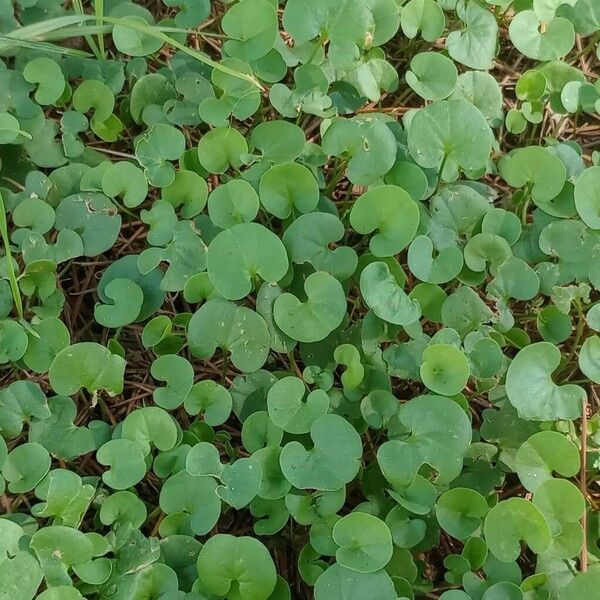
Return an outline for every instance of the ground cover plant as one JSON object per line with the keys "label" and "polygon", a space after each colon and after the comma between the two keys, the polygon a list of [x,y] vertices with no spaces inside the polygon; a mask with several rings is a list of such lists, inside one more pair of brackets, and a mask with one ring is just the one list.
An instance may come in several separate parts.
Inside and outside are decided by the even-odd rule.
{"label": "ground cover plant", "polygon": [[600,600],[599,454],[600,440],[600,154],[596,152],[600,106],[600,2],[593,0],[162,0],[132,3],[128,0],[0,0],[0,600],[287,600]]}

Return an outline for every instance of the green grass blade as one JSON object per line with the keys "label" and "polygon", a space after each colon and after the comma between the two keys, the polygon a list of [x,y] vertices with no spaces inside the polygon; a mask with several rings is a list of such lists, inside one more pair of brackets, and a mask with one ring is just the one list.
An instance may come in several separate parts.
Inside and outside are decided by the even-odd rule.
{"label": "green grass blade", "polygon": [[[53,39],[60,39],[60,28],[68,27],[90,20],[124,26],[158,39],[180,50],[189,56],[217,70],[232,76],[249,82],[264,92],[264,88],[254,76],[239,72],[223,65],[204,54],[194,50],[179,42],[165,33],[162,28],[149,25],[141,25],[126,18],[113,18],[104,16],[80,14],[76,16],[64,17],[49,20],[44,23],[21,28],[9,33],[7,37],[17,39],[35,40],[35,38],[44,36],[56,32]],[[90,47],[96,56],[100,55],[100,51],[89,34],[89,28],[82,28],[81,33],[89,43]],[[69,31],[69,37],[74,37],[74,32],[72,26]],[[79,5],[81,0],[77,0],[74,4]]]}
{"label": "green grass blade", "polygon": [[[102,60],[102,57],[100,51],[93,38],[89,35],[83,35],[88,44],[90,48],[98,60]],[[72,4],[74,9],[78,12],[81,17],[85,16],[83,7],[82,0],[73,0]]]}
{"label": "green grass blade", "polygon": [[84,57],[93,57],[91,53],[81,50],[59,46],[41,41],[25,40],[11,38],[5,35],[0,35],[0,49],[7,50],[18,48],[26,48],[40,51],[48,53],[63,54],[61,55]]}
{"label": "green grass blade", "polygon": [[[94,5],[97,25],[101,25],[104,14],[104,0],[95,0]],[[102,33],[98,33],[97,37],[98,41],[98,46],[100,54],[103,60],[107,59],[105,50],[104,37]]]}
{"label": "green grass blade", "polygon": [[103,21],[117,25],[124,26],[161,40],[170,45],[178,49],[195,59],[217,70],[232,76],[249,82],[264,92],[264,88],[254,76],[238,72],[223,65],[211,59],[207,56],[188,47],[167,35],[162,31],[155,27],[148,25],[142,25],[125,18],[114,18],[104,17]]}
{"label": "green grass blade", "polygon": [[88,20],[94,19],[96,17],[83,15],[73,15],[69,16],[59,17],[16,29],[6,34],[7,37],[18,39],[33,40],[44,35],[62,28],[78,24]]}

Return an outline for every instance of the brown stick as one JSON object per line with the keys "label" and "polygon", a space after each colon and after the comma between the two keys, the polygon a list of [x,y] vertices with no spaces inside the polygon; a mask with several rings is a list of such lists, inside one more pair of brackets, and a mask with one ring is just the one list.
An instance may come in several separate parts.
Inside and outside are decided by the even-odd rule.
{"label": "brown stick", "polygon": [[[581,424],[581,459],[580,482],[580,489],[585,501],[584,511],[582,516],[581,523],[583,530],[583,540],[580,558],[580,572],[586,572],[588,568],[587,543],[587,474],[587,424],[588,416],[587,414],[588,406],[586,397],[583,404],[583,408]],[[595,396],[595,391],[592,385],[592,392]]]}

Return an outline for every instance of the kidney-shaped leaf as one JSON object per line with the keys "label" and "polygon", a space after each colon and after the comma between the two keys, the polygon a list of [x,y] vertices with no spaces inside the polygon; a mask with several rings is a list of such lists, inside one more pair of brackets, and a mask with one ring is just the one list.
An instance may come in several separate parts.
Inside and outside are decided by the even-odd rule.
{"label": "kidney-shaped leaf", "polygon": [[476,107],[466,100],[445,100],[428,105],[416,113],[410,124],[408,136],[408,146],[414,160],[422,167],[439,169],[444,165],[442,177],[445,181],[455,179],[461,169],[469,176],[475,176],[484,170],[492,148],[493,135],[485,117]]}
{"label": "kidney-shaped leaf", "polygon": [[489,508],[485,499],[478,491],[467,488],[458,487],[449,490],[441,495],[436,505],[436,517],[441,527],[448,533],[457,539],[466,540],[480,527]]}
{"label": "kidney-shaped leaf", "polygon": [[217,534],[209,539],[202,548],[198,557],[197,564],[200,582],[208,592],[222,597],[227,596],[241,600],[267,600],[273,591],[277,581],[276,570],[272,559],[264,545],[257,539],[245,536],[237,537],[226,534]]}
{"label": "kidney-shaped leaf", "polygon": [[385,522],[373,515],[357,511],[349,514],[337,521],[333,528],[332,538],[339,547],[336,553],[336,559],[339,564],[349,569],[363,573],[372,573],[385,567],[391,559],[393,550],[392,537],[389,529]]}
{"label": "kidney-shaped leaf", "polygon": [[346,568],[339,564],[333,564],[319,576],[314,587],[315,600],[353,600],[361,598],[369,598],[369,600],[397,600],[397,595],[392,578],[383,570],[372,573],[359,573]]}
{"label": "kidney-shaped leaf", "polygon": [[[289,253],[292,262],[299,264],[310,263],[318,271],[325,271],[342,281],[351,276],[356,269],[358,262],[357,254],[353,249],[347,246],[339,246],[335,243],[342,239],[345,233],[345,228],[339,218],[332,214],[319,212],[312,212],[296,218],[285,231],[283,235],[283,242]],[[332,250],[330,246],[336,244],[336,248]]]}
{"label": "kidney-shaped leaf", "polygon": [[547,342],[539,342],[527,346],[518,352],[508,369],[506,377],[506,392],[509,400],[517,410],[521,418],[540,421],[549,421],[561,419],[574,419],[580,416],[586,396],[585,390],[578,385],[570,384],[559,386],[552,379],[552,373],[559,365],[561,357],[560,350],[552,344]]}
{"label": "kidney-shaped leaf", "polygon": [[50,366],[49,375],[50,383],[56,392],[63,395],[72,395],[83,388],[93,393],[99,390],[105,390],[110,394],[115,395],[121,393],[123,389],[123,381],[126,362],[121,356],[112,353],[105,347],[93,342],[83,342],[66,347],[58,353]]}
{"label": "kidney-shaped leaf", "polygon": [[600,229],[600,166],[595,166],[587,169],[580,174],[575,183],[574,192],[575,204],[578,213],[584,223],[589,227],[593,229]]}
{"label": "kidney-shaped leaf", "polygon": [[373,262],[363,269],[360,278],[360,289],[366,304],[380,319],[398,325],[407,325],[418,320],[421,315],[421,310],[418,301],[410,298],[399,284],[386,263],[378,261]]}
{"label": "kidney-shaped leaf", "polygon": [[280,380],[272,386],[267,395],[267,404],[269,417],[274,424],[285,431],[296,434],[309,432],[313,422],[319,417],[327,413],[329,406],[329,398],[324,390],[315,390],[311,392],[304,398],[306,390],[304,382],[299,378],[291,376]]}
{"label": "kidney-shaped leaf", "polygon": [[423,362],[420,369],[421,378],[428,389],[435,393],[450,396],[457,394],[464,388],[470,375],[469,363],[464,353],[458,347],[444,343],[436,344],[427,347],[423,353]]}
{"label": "kidney-shaped leaf", "polygon": [[373,254],[378,257],[392,256],[402,251],[412,240],[418,228],[420,215],[418,205],[404,189],[394,185],[381,185],[373,188],[362,195],[354,202],[350,215],[350,222],[352,226],[358,233],[367,234],[377,231],[370,239],[369,246]]}
{"label": "kidney-shaped leaf", "polygon": [[190,349],[195,356],[202,359],[210,359],[218,347],[230,353],[233,364],[242,371],[250,373],[256,371],[262,367],[266,360],[269,352],[270,340],[269,330],[263,318],[254,311],[246,307],[240,307],[231,302],[220,299],[215,299],[207,302],[194,314],[189,323],[187,333]]}
{"label": "kidney-shaped leaf", "polygon": [[338,415],[328,414],[320,417],[313,422],[310,433],[314,448],[307,450],[300,442],[291,441],[284,447],[280,457],[280,462],[283,473],[292,485],[300,489],[315,489],[329,491],[337,490],[354,478],[358,471],[362,454],[362,445],[360,437],[352,425],[346,420]]}
{"label": "kidney-shaped leaf", "polygon": [[521,552],[520,540],[524,540],[534,553],[540,554],[546,551],[551,543],[551,534],[549,526],[543,515],[535,505],[523,498],[514,497],[502,501],[492,508],[485,519],[484,528],[484,535],[490,550],[499,560],[506,562],[516,560]]}
{"label": "kidney-shaped leaf", "polygon": [[149,406],[151,407],[142,407],[135,410],[128,415],[123,422],[121,431],[122,437],[132,441],[141,447],[146,455],[150,453],[152,446],[164,452],[172,449],[177,444],[178,432],[177,427],[172,417],[162,408]]}
{"label": "kidney-shaped leaf", "polygon": [[327,273],[320,271],[311,274],[306,280],[304,286],[307,297],[306,302],[301,302],[297,297],[290,293],[284,293],[277,297],[274,304],[273,313],[275,321],[280,330],[293,339],[303,342],[316,342],[322,340],[341,324],[346,313],[346,299],[344,291],[339,281]]}
{"label": "kidney-shaped leaf", "polygon": [[515,469],[522,483],[529,491],[533,491],[545,481],[552,478],[554,471],[565,477],[572,477],[578,473],[580,466],[579,452],[576,446],[562,433],[555,431],[541,431],[530,436],[517,450],[515,458]]}
{"label": "kidney-shaped leaf", "polygon": [[254,223],[241,223],[219,233],[210,244],[207,256],[207,267],[210,278],[220,295],[229,300],[238,300],[249,294],[256,283],[261,279],[268,282],[278,282],[286,273],[289,265],[284,245],[276,235],[260,224]]}
{"label": "kidney-shaped leaf", "polygon": [[437,471],[436,482],[441,483],[449,483],[460,474],[467,449],[471,441],[471,425],[465,412],[455,401],[441,396],[419,396],[402,405],[398,413],[398,420],[411,434],[404,439],[392,439],[384,443],[378,450],[377,457],[379,465],[385,477],[396,487],[407,486],[413,481],[422,465],[428,465]]}

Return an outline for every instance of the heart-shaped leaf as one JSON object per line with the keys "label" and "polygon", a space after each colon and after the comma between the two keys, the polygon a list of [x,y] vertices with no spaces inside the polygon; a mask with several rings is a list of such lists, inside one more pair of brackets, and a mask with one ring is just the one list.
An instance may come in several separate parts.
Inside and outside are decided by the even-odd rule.
{"label": "heart-shaped leaf", "polygon": [[301,302],[297,297],[290,293],[284,293],[275,300],[273,311],[274,319],[281,331],[293,339],[304,342],[316,342],[322,340],[341,324],[345,314],[346,306],[345,294],[339,281],[324,271],[310,274],[305,282],[304,287],[307,298],[306,302]]}
{"label": "heart-shaped leaf", "polygon": [[440,483],[449,482],[456,478],[460,472],[466,452],[471,440],[471,429],[468,417],[460,406],[452,400],[438,396],[420,396],[403,405],[398,412],[398,420],[402,424],[401,432],[411,432],[409,437],[388,440],[379,449],[377,455],[379,465],[385,477],[396,487],[409,486],[423,465],[428,465],[437,471],[436,481]]}
{"label": "heart-shaped leaf", "polygon": [[360,438],[355,429],[341,417],[334,415],[323,415],[314,421],[310,429],[311,438],[314,445],[312,449],[308,450],[299,442],[291,441],[284,447],[280,459],[282,471],[290,483],[296,487],[302,489],[337,490],[353,479],[359,469],[359,461],[362,454]]}
{"label": "heart-shaped leaf", "polygon": [[551,377],[553,372],[560,364],[560,352],[553,344],[546,342],[539,342],[525,347],[516,355],[508,369],[506,377],[506,390],[509,400],[518,411],[521,417],[532,420],[545,421],[561,419],[574,419],[580,416],[586,395],[584,389],[577,385],[571,384],[560,386],[555,384]]}
{"label": "heart-shaped leaf", "polygon": [[240,600],[267,600],[275,588],[277,581],[275,567],[272,559],[267,550],[258,540],[248,537],[236,537],[225,534],[218,534],[207,541],[202,548],[198,557],[198,571],[202,585],[210,594],[228,595],[233,588]]}
{"label": "heart-shaped leaf", "polygon": [[50,382],[53,388],[57,393],[65,395],[72,395],[83,388],[92,393],[105,389],[109,394],[115,395],[122,392],[124,372],[126,363],[122,357],[112,353],[106,348],[94,342],[83,342],[66,347],[57,354],[50,367],[49,374]]}

